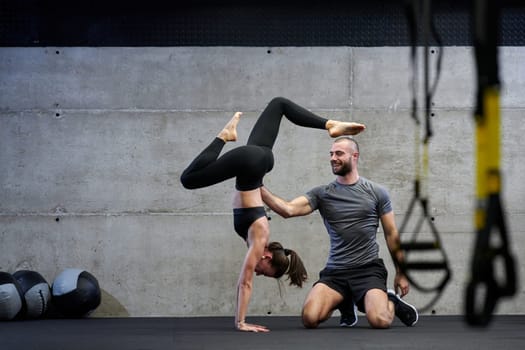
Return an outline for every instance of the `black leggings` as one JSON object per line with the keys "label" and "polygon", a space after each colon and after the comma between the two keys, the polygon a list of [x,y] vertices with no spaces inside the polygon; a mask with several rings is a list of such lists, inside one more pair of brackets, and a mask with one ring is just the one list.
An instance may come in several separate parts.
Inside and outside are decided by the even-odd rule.
{"label": "black leggings", "polygon": [[272,149],[279,131],[280,123],[283,115],[294,124],[305,127],[321,129],[325,129],[327,119],[318,116],[287,99],[278,97],[271,100],[256,122],[247,141],[247,145],[238,147],[231,150],[219,157],[225,143],[222,139],[216,137],[193,161],[184,171],[181,176],[181,182],[186,189],[193,189],[205,187],[236,177],[236,188],[241,191],[253,190],[261,186],[264,175],[272,169],[274,162]]}

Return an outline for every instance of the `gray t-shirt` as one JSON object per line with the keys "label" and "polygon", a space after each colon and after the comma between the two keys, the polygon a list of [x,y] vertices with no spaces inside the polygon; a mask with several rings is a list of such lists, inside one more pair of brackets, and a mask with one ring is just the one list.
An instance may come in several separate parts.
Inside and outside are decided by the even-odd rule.
{"label": "gray t-shirt", "polygon": [[379,222],[381,216],[392,211],[392,206],[388,193],[384,187],[361,177],[356,183],[351,185],[340,184],[335,181],[327,185],[319,186],[309,191],[306,195],[313,210],[318,209],[324,221],[325,226],[330,237],[330,251],[326,267],[333,269],[345,269],[365,264],[378,258],[379,248],[376,238]]}

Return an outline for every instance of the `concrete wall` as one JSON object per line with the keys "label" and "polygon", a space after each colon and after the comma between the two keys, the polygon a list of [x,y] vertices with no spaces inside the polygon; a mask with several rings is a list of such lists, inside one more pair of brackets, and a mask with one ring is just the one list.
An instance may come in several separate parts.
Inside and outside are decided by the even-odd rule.
{"label": "concrete wall", "polygon": [[[414,124],[410,117],[410,65],[408,48],[291,48],[241,48],[223,47],[201,48],[0,48],[0,270],[11,272],[24,268],[39,271],[50,283],[65,267],[85,268],[97,277],[104,292],[103,302],[95,316],[180,316],[233,314],[236,280],[246,248],[242,240],[233,232],[230,204],[233,181],[194,191],[184,190],[178,181],[181,171],[214,136],[237,109],[245,113],[239,126],[240,144],[244,143],[259,112],[273,96],[283,95],[326,117],[364,122],[369,129],[358,137],[361,145],[360,174],[388,186],[400,224],[413,194],[414,164]],[[474,239],[473,218],[475,176],[472,106],[474,102],[475,67],[471,48],[451,47],[445,49],[442,75],[434,101],[433,126],[435,133],[430,146],[430,172],[428,186],[431,209],[453,269],[453,279],[434,309],[437,314],[462,314],[465,288]],[[501,49],[502,103],[503,194],[514,255],[520,259],[518,275],[524,281],[525,185],[521,177],[525,170],[523,146],[525,103],[525,49],[512,47]],[[280,136],[275,147],[276,165],[264,182],[277,194],[290,199],[319,184],[333,180],[327,160],[331,139],[320,130],[300,129],[283,120]],[[272,215],[272,238],[297,251],[304,259],[313,284],[326,259],[329,241],[317,212],[309,216],[285,220]],[[257,278],[249,314],[298,315],[309,286],[301,290],[282,285],[282,297],[275,279]],[[525,313],[525,289],[521,284],[517,296],[498,303],[498,313]],[[431,296],[413,290],[407,300],[422,306]],[[392,273],[392,265],[380,231],[381,253]],[[419,277],[428,284],[440,276],[427,274]]]}

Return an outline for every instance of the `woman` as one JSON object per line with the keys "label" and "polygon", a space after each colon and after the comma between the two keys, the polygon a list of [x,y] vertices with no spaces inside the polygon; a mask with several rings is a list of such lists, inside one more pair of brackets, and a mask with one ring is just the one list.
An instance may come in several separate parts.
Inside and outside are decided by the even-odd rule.
{"label": "woman", "polygon": [[207,148],[203,150],[181,175],[181,182],[186,189],[194,189],[209,186],[231,178],[236,178],[236,190],[233,201],[234,229],[246,242],[248,247],[238,281],[235,324],[237,329],[242,331],[265,332],[269,330],[264,326],[246,323],[245,318],[252,291],[253,274],[279,278],[285,273],[289,276],[290,284],[301,287],[307,276],[303,263],[295,252],[284,248],[277,242],[269,242],[270,230],[260,191],[264,175],[273,168],[274,161],[272,149],[275,142],[283,115],[293,123],[300,126],[327,130],[331,137],[357,134],[365,129],[364,125],[351,122],[342,122],[323,118],[316,115],[287,99],[278,96],[270,102],[260,116],[253,128],[246,145],[235,148],[218,157],[226,143],[238,140],[236,128],[242,113],[237,112]]}

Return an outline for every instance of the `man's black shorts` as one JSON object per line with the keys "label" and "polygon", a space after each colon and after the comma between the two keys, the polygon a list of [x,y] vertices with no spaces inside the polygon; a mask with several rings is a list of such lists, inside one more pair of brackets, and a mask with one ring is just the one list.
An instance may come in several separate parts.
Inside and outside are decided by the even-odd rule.
{"label": "man's black shorts", "polygon": [[351,298],[358,307],[360,311],[364,312],[364,297],[367,291],[371,289],[380,289],[387,292],[386,284],[388,273],[382,259],[377,259],[369,263],[356,267],[348,269],[332,269],[324,268],[319,274],[319,280],[314,284],[322,283],[341,294],[345,300]]}

